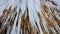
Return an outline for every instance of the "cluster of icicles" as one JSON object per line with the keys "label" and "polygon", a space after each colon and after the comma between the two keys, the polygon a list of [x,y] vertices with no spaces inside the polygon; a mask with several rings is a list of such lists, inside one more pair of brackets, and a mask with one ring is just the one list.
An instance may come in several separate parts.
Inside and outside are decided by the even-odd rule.
{"label": "cluster of icicles", "polygon": [[60,0],[0,0],[0,34],[60,34]]}

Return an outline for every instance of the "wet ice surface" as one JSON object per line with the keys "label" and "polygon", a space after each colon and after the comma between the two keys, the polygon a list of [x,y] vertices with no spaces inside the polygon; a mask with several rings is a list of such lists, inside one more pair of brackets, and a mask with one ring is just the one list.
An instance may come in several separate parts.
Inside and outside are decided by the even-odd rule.
{"label": "wet ice surface", "polygon": [[1,10],[0,12],[0,16],[2,16],[3,12]]}

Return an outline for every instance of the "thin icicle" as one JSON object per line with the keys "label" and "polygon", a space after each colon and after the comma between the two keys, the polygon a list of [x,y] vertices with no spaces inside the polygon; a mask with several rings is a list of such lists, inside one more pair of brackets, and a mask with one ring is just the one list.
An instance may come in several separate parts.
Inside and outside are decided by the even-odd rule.
{"label": "thin icicle", "polygon": [[35,10],[33,14],[34,18],[35,22],[36,21],[41,34],[43,34],[41,27],[39,22],[40,22],[36,11]]}
{"label": "thin icicle", "polygon": [[19,13],[18,22],[18,27],[17,34],[21,34],[20,33],[21,29],[20,31],[21,23],[21,15]]}
{"label": "thin icicle", "polygon": [[18,16],[18,11],[14,22],[14,23],[11,33],[12,34],[16,34],[16,24]]}
{"label": "thin icicle", "polygon": [[9,26],[7,30],[7,33],[5,34],[10,34],[10,31],[11,27]]}
{"label": "thin icicle", "polygon": [[54,28],[49,28],[52,30],[53,34],[57,34]]}
{"label": "thin icicle", "polygon": [[42,23],[47,33],[49,34],[49,31],[48,31],[46,22],[44,17],[42,13],[39,14],[42,16]]}

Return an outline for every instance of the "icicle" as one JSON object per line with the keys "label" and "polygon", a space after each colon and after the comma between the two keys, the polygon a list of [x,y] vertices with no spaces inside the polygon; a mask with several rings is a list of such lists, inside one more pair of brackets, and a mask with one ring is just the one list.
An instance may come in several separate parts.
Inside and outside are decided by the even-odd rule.
{"label": "icicle", "polygon": [[10,31],[11,27],[9,26],[7,30],[7,33],[5,34],[10,34]]}
{"label": "icicle", "polygon": [[[9,27],[7,27],[8,29],[7,29],[7,32],[5,34],[23,34],[24,33],[24,34],[30,34],[30,32],[28,32],[28,29],[30,31],[32,30],[31,34],[37,34],[37,32],[39,32],[39,34],[45,34],[45,32],[47,32],[47,34],[50,34],[49,28],[53,32],[53,34],[56,34],[59,33],[60,34],[60,27],[59,28],[60,24],[58,24],[58,22],[56,21],[56,19],[59,20],[59,23],[60,23],[60,16],[59,15],[60,15],[59,11],[60,12],[60,0],[0,0],[0,15],[2,18],[0,19],[2,23],[2,25],[0,30],[1,32],[0,33],[2,33],[2,31],[5,31],[5,28],[7,24]],[[28,22],[29,23],[27,28],[27,30],[25,30],[25,26],[24,26],[24,30],[21,29],[21,21],[22,21],[21,19],[22,19],[22,17],[24,15],[24,18],[26,18],[28,12],[28,16],[29,16],[29,22]],[[3,15],[3,12],[5,8],[6,10],[9,10],[9,8],[11,7],[11,12],[9,12],[9,14],[6,17],[8,18],[6,19],[5,16],[7,14]],[[48,27],[47,25],[48,23],[53,23],[51,25],[53,24],[53,27]],[[38,16],[38,13],[39,13],[40,17]],[[11,24],[12,22],[14,22],[14,24]],[[54,3],[57,5],[54,5]],[[46,7],[43,7],[43,6],[46,6]],[[28,9],[28,11],[26,11]],[[25,23],[24,25],[26,25]],[[47,23],[48,20],[48,23]],[[16,7],[18,7],[16,8]],[[57,18],[55,19],[55,18]],[[3,19],[5,19],[3,20]],[[16,19],[14,20],[14,19]],[[49,26],[51,26],[49,25]],[[47,8],[47,9],[46,9]],[[8,12],[8,11],[7,11]],[[25,14],[25,15],[24,14]],[[28,19],[28,18],[27,18]],[[2,19],[2,20],[1,19]],[[12,26],[13,25],[13,26]],[[12,27],[11,26],[12,26]],[[12,28],[12,29],[11,29]],[[24,31],[24,32],[23,31]],[[26,32],[25,32],[26,31]],[[56,32],[57,31],[57,32]]]}
{"label": "icicle", "polygon": [[14,23],[11,33],[12,34],[16,34],[16,24],[18,16],[18,10],[17,13]]}
{"label": "icicle", "polygon": [[[35,1],[29,0],[31,1],[28,0],[28,5],[29,15],[31,24],[34,28],[35,23],[34,20],[38,21],[37,22],[38,26],[41,34],[43,34],[42,30],[39,24],[39,20],[37,15],[35,14],[37,13],[33,5],[33,2]],[[36,20],[36,19],[37,19],[38,20]]]}
{"label": "icicle", "polygon": [[33,28],[35,23],[34,22],[33,15],[32,14],[34,13],[33,10],[34,12],[33,8],[34,10],[33,5],[33,1],[32,0],[28,0],[28,4],[29,16],[32,27],[33,25]]}
{"label": "icicle", "polygon": [[47,25],[44,17],[41,11],[40,15],[42,16],[42,23],[47,33],[49,34],[49,32],[47,28]]}
{"label": "icicle", "polygon": [[49,28],[52,30],[53,34],[57,34],[54,28]]}
{"label": "icicle", "polygon": [[21,21],[21,17],[22,17],[19,12],[18,21],[18,29],[17,27],[18,31],[17,29],[17,34],[21,34],[20,33],[21,29],[20,31]]}

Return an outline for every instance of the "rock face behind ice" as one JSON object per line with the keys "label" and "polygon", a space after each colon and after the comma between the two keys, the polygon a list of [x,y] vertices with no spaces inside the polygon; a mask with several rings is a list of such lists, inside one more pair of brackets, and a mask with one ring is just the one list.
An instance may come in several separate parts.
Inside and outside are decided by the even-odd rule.
{"label": "rock face behind ice", "polygon": [[0,12],[0,16],[2,16],[3,12],[1,10]]}

